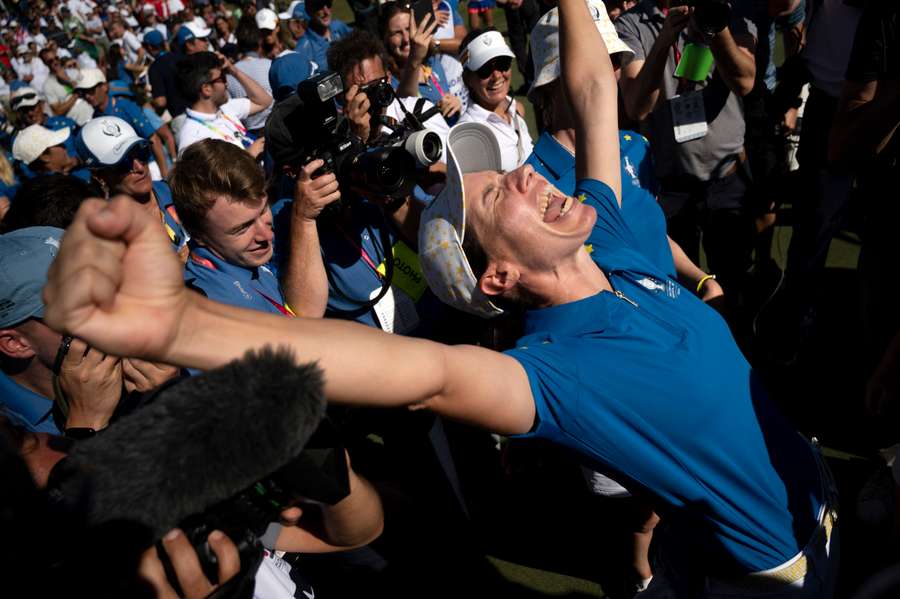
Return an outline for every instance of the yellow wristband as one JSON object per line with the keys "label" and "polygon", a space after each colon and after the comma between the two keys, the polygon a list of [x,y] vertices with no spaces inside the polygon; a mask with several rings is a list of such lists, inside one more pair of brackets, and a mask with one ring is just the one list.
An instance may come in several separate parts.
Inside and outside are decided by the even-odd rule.
{"label": "yellow wristband", "polygon": [[713,274],[707,274],[701,278],[697,285],[696,292],[699,296],[705,283],[710,279],[715,280],[717,275]]}

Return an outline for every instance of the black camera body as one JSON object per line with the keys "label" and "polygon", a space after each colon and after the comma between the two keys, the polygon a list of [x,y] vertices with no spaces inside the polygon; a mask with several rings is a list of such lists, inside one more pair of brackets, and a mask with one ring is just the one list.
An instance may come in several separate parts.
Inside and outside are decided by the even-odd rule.
{"label": "black camera body", "polygon": [[677,4],[693,7],[694,11],[692,19],[697,29],[702,33],[708,35],[713,35],[725,29],[728,25],[730,21],[732,13],[732,8],[730,0],[683,0]]}
{"label": "black camera body", "polygon": [[[405,198],[411,194],[416,182],[419,166],[431,164],[440,157],[441,142],[439,137],[432,133],[426,148],[432,149],[436,138],[438,146],[437,155],[410,152],[405,143],[409,137],[421,137],[430,133],[402,127],[391,136],[368,143],[352,134],[348,120],[338,113],[335,97],[343,92],[343,82],[337,73],[324,73],[299,83],[296,93],[303,103],[285,121],[292,130],[292,138],[305,140],[302,156],[303,164],[321,158],[325,163],[320,172],[334,172],[344,192],[354,189],[361,193],[390,198]],[[370,99],[370,113],[374,121],[381,122],[381,112],[395,100],[394,89],[386,81],[377,81],[360,87]],[[413,149],[422,145],[413,143]]]}

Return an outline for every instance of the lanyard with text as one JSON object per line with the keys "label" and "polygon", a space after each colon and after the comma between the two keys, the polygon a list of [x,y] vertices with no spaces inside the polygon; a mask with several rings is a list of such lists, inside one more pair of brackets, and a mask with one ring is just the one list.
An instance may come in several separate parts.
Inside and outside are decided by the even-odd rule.
{"label": "lanyard with text", "polygon": [[[424,277],[417,253],[401,240],[397,240],[392,247],[390,257],[393,261],[393,273],[391,285],[398,288],[408,295],[414,302],[418,302],[427,287],[427,282]],[[373,271],[380,280],[384,281],[387,275],[387,257],[377,266],[365,250],[349,236],[343,228],[338,225],[340,231],[354,247],[360,251],[360,256]]]}
{"label": "lanyard with text", "polygon": [[241,124],[222,112],[217,113],[222,117],[236,129],[232,132],[225,132],[212,125],[207,121],[196,117],[192,115],[188,115],[189,118],[199,123],[223,138],[227,140],[232,138],[240,142],[245,149],[251,146],[254,140],[252,135],[248,133],[246,128]]}

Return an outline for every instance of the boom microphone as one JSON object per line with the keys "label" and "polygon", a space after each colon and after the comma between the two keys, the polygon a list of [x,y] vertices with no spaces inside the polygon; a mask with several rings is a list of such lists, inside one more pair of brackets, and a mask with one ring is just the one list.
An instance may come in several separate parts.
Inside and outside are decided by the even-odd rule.
{"label": "boom microphone", "polygon": [[115,423],[109,430],[79,443],[51,474],[51,496],[61,501],[66,511],[80,515],[87,526],[126,522],[149,530],[155,541],[186,518],[232,497],[282,467],[298,456],[324,416],[325,404],[321,371],[313,364],[297,366],[290,351],[264,348],[257,354],[251,352],[225,366],[181,382],[163,391],[153,403]]}

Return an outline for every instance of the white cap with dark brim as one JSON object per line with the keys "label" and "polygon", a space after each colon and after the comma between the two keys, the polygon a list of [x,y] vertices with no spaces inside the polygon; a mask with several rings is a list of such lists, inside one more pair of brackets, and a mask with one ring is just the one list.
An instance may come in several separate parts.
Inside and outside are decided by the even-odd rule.
{"label": "white cap with dark brim", "polygon": [[499,56],[503,56],[514,58],[515,55],[506,43],[502,35],[499,31],[488,31],[471,40],[460,56],[460,61],[467,70],[476,71],[489,61]]}

